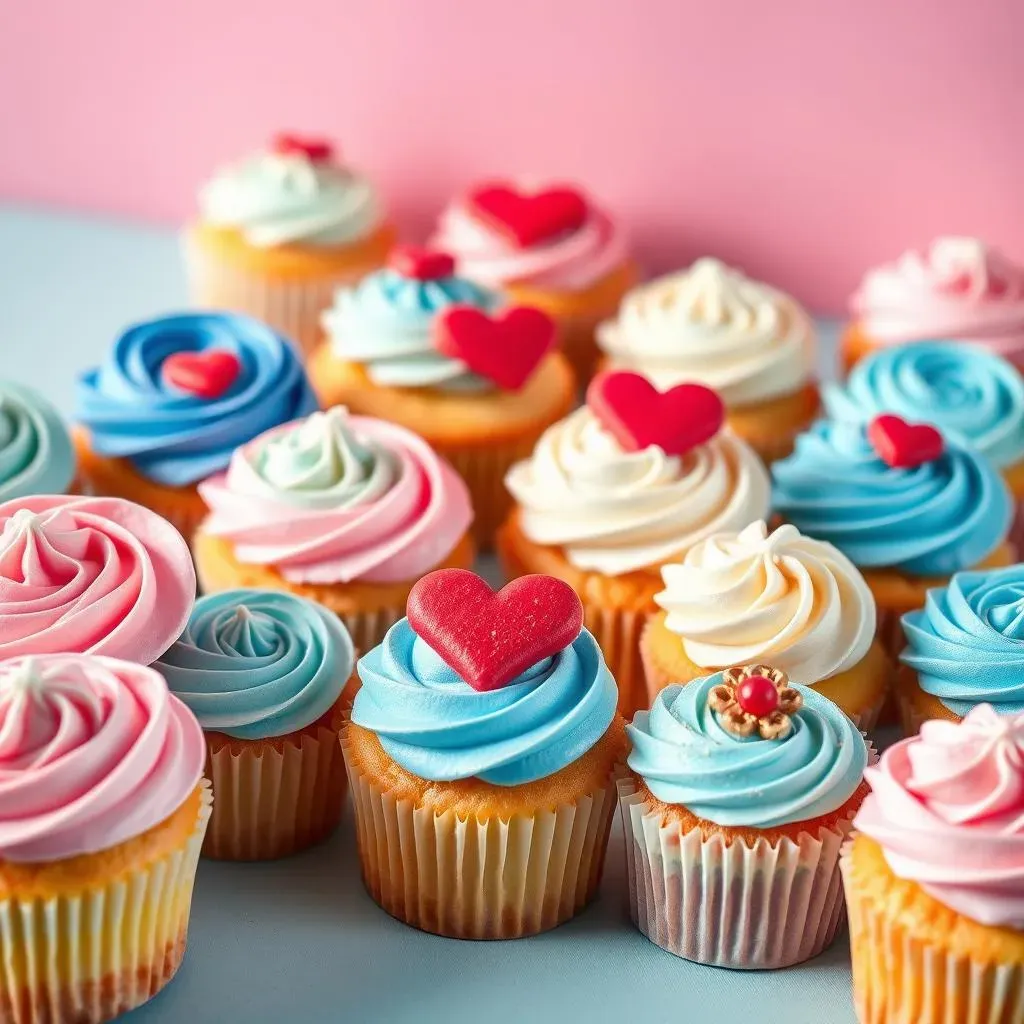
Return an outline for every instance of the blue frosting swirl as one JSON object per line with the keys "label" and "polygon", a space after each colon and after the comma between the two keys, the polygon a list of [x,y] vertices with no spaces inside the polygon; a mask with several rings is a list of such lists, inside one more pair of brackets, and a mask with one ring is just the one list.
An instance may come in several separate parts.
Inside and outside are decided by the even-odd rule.
{"label": "blue frosting swirl", "polygon": [[[160,484],[172,487],[190,485],[226,467],[234,449],[273,427],[314,412],[319,406],[293,347],[264,324],[244,316],[222,313],[188,313],[153,320],[131,327],[117,339],[106,362],[80,376],[77,391],[77,418],[89,429],[92,448],[101,455],[128,458],[141,474]],[[185,393],[162,381],[162,364],[173,353],[206,351],[212,349],[228,350],[239,359],[240,373],[227,391],[213,400]]]}
{"label": "blue frosting swirl", "polygon": [[173,693],[192,709],[203,728],[241,739],[256,740],[288,735],[312,724],[335,704],[354,668],[355,654],[350,635],[336,615],[314,602],[284,592],[240,589],[199,597],[182,637],[155,663]]}
{"label": "blue frosting swirl", "polygon": [[926,422],[935,425],[948,438],[965,447],[973,448],[1002,469],[1024,458],[1024,379],[1013,365],[997,355],[980,348],[945,342],[923,342],[885,348],[857,363],[844,385],[831,385],[824,390],[825,407],[832,418],[852,422],[868,422],[877,414],[893,413],[911,422]]}
{"label": "blue frosting swirl", "polygon": [[500,786],[515,786],[550,776],[578,759],[600,740],[616,715],[617,688],[594,637],[585,629],[574,642],[556,655],[543,660],[504,687],[488,692],[476,692],[421,639],[404,618],[390,629],[381,644],[359,660],[358,672],[363,684],[353,706],[352,721],[376,734],[386,754],[412,774],[432,782],[476,778]]}
{"label": "blue frosting swirl", "polygon": [[979,703],[991,703],[1001,715],[1024,712],[1024,564],[997,570],[964,572],[954,575],[947,587],[928,590],[925,608],[903,615],[902,622],[908,645],[900,655],[902,661],[917,673],[920,687],[962,718]]}
{"label": "blue frosting swirl", "polygon": [[948,441],[940,458],[911,469],[892,469],[877,455],[861,425],[822,420],[798,438],[794,454],[772,466],[774,510],[803,533],[834,544],[860,568],[893,567],[913,576],[945,576],[983,561],[1006,539],[1012,513],[1012,500],[1005,483],[986,458]]}
{"label": "blue frosting swirl", "polygon": [[76,461],[70,435],[59,414],[49,401],[32,389],[9,382],[0,382],[0,502],[36,494],[64,494],[74,478]]}
{"label": "blue frosting swirl", "polygon": [[792,717],[793,729],[781,740],[765,740],[757,736],[741,738],[723,729],[717,714],[707,707],[709,692],[723,681],[721,672],[686,684],[669,686],[659,693],[650,711],[639,711],[627,729],[633,748],[628,758],[629,767],[641,776],[653,795],[666,803],[684,806],[698,817],[728,827],[771,828],[809,820],[836,810],[849,800],[860,784],[868,761],[867,745],[851,720],[833,703],[809,687],[793,685],[803,695],[803,707]]}

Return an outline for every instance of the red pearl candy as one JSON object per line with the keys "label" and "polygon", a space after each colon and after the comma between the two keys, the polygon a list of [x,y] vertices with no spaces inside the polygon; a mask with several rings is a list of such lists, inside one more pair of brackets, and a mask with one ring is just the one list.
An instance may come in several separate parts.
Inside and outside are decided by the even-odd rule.
{"label": "red pearl candy", "polygon": [[780,702],[777,688],[772,680],[762,675],[756,675],[748,678],[739,684],[736,690],[736,698],[739,705],[745,712],[759,718],[765,717],[777,710]]}

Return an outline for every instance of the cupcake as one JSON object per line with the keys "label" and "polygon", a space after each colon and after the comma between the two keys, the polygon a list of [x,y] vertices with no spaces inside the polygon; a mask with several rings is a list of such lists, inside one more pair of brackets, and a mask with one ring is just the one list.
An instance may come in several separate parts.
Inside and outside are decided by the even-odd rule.
{"label": "cupcake", "polygon": [[765,661],[785,672],[791,680],[811,686],[846,712],[863,731],[875,726],[891,683],[891,666],[885,651],[876,638],[876,605],[870,589],[853,563],[830,544],[803,536],[790,524],[770,532],[762,520],[736,532],[717,534],[692,547],[682,561],[662,567],[664,589],[653,598],[660,609],[643,631],[640,650],[647,684],[646,706],[652,706],[659,693],[671,684],[685,684],[721,668]]}
{"label": "cupcake", "polygon": [[340,820],[345,790],[345,771],[339,743],[344,691],[355,667],[354,647],[345,627],[329,609],[288,593],[242,589],[199,598],[183,634],[154,666],[165,678],[173,694],[194,712],[206,736],[206,777],[212,781],[215,804],[203,851],[206,856],[232,860],[275,859],[304,849],[330,836]]}
{"label": "cupcake", "polygon": [[426,931],[465,939],[508,939],[535,934],[567,921],[594,897],[599,884],[615,802],[614,782],[625,758],[625,729],[615,710],[616,687],[593,636],[582,628],[582,607],[573,592],[561,581],[539,576],[514,581],[496,595],[471,571],[448,570],[429,574],[410,593],[407,617],[391,628],[382,645],[364,655],[357,666],[361,682],[342,741],[352,792],[362,873],[368,892],[392,917]]}
{"label": "cupcake", "polygon": [[106,656],[149,665],[159,657],[183,631],[195,598],[196,580],[188,545],[171,525],[145,508],[121,499],[55,496],[28,497],[0,503],[0,659],[67,652]]}
{"label": "cupcake", "polygon": [[632,745],[628,776],[618,783],[625,842],[631,913],[635,926],[655,944],[678,956],[704,964],[737,969],[783,968],[813,958],[831,943],[844,917],[839,868],[840,850],[867,790],[861,778],[869,759],[868,747],[849,717],[815,689],[791,684],[781,669],[753,664],[664,689],[649,711],[640,711],[627,729]]}
{"label": "cupcake", "polygon": [[517,302],[546,311],[558,324],[561,347],[581,381],[590,380],[596,361],[595,329],[600,322],[613,315],[621,299],[636,282],[638,273],[621,226],[577,187],[560,185],[525,192],[506,182],[488,182],[477,185],[451,203],[442,214],[432,245],[455,256],[460,274],[486,285],[506,291]]}
{"label": "cupcake", "polygon": [[927,252],[907,251],[896,261],[869,271],[851,301],[851,321],[843,336],[841,348],[843,365],[848,369],[868,353],[890,345],[938,339],[950,339],[986,349],[1024,368],[1024,268],[976,238],[945,237],[934,240]]}
{"label": "cupcake", "polygon": [[234,314],[190,313],[152,320],[129,328],[117,339],[106,361],[80,376],[75,413],[80,426],[76,437],[83,487],[90,493],[131,499],[156,511],[188,537],[206,512],[195,484],[226,467],[234,449],[270,428],[314,411],[318,405],[294,351],[283,339],[261,323]]}
{"label": "cupcake", "polygon": [[193,549],[200,583],[205,594],[244,588],[284,590],[326,606],[343,620],[358,649],[365,651],[379,643],[390,626],[402,617],[410,588],[420,576],[438,567],[471,565],[475,553],[468,532],[473,517],[469,497],[461,479],[420,437],[398,426],[365,417],[352,417],[338,407],[271,431],[235,451],[227,471],[200,484],[201,495],[212,512],[195,534]]}
{"label": "cupcake", "polygon": [[0,660],[0,945],[0,1020],[17,1024],[65,1021],[101,1024],[149,1000],[172,979],[184,956],[195,872],[212,802],[203,778],[203,735],[193,715],[169,693],[161,675],[149,668],[112,658],[67,653]]}
{"label": "cupcake", "polygon": [[1006,566],[1015,560],[1013,548],[1007,541],[1012,513],[1012,498],[1002,478],[986,458],[943,437],[934,427],[908,423],[895,415],[876,416],[868,426],[821,420],[798,440],[794,455],[772,466],[774,511],[802,532],[835,545],[860,569],[875,598],[879,614],[879,638],[894,659],[904,645],[899,619],[906,612],[924,607],[927,589],[945,585],[952,574],[964,569]]}
{"label": "cupcake", "polygon": [[724,531],[735,531],[768,514],[770,486],[766,470],[753,450],[730,432],[721,430],[723,411],[719,398],[706,388],[687,384],[660,395],[641,377],[628,373],[601,373],[590,386],[587,404],[544,433],[530,458],[514,466],[505,480],[516,504],[498,536],[499,556],[509,577],[542,572],[567,581],[584,603],[587,625],[601,645],[620,688],[620,711],[627,716],[648,703],[639,653],[640,634],[648,616],[656,610],[654,596],[661,588],[660,565],[681,558],[705,538]]}
{"label": "cupcake", "polygon": [[843,854],[842,871],[850,921],[854,998],[860,1021],[875,1024],[1007,1024],[1024,1020],[1024,715],[1000,716],[990,706],[978,705],[960,722],[927,722],[916,736],[892,746],[866,775],[872,790],[854,821],[856,836]]}
{"label": "cupcake", "polygon": [[700,383],[717,390],[727,407],[729,426],[768,462],[790,453],[795,437],[815,419],[820,401],[815,381],[816,339],[813,321],[793,298],[764,284],[749,279],[715,259],[702,259],[687,269],[638,286],[625,297],[617,314],[599,327],[597,338],[609,368],[638,371],[662,389],[684,382]]}
{"label": "cupcake", "polygon": [[341,290],[323,320],[328,340],[311,356],[309,376],[324,406],[344,405],[354,413],[389,420],[419,434],[463,476],[471,492],[475,513],[475,534],[478,545],[489,547],[510,503],[501,481],[512,463],[528,454],[544,429],[565,415],[575,404],[575,381],[562,355],[551,351],[555,336],[552,321],[539,311],[519,306],[499,313],[502,297],[455,274],[448,255],[405,247],[394,251],[389,267],[369,277],[354,288]]}
{"label": "cupcake", "polygon": [[36,494],[62,494],[72,489],[76,470],[75,453],[67,427],[52,404],[33,389],[7,381],[0,381],[0,502]]}
{"label": "cupcake", "polygon": [[308,352],[320,338],[319,314],[329,305],[335,287],[357,280],[382,264],[396,237],[376,189],[366,178],[342,164],[329,141],[280,133],[265,150],[219,170],[199,193],[199,218],[184,232],[183,247],[190,293],[196,305],[245,312],[265,322]]}

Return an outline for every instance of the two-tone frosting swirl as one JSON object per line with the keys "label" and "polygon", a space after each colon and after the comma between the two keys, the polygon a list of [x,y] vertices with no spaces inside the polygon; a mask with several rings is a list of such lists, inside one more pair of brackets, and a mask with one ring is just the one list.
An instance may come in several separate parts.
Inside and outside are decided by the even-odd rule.
{"label": "two-tone frosting swirl", "polygon": [[639,711],[627,730],[633,746],[627,764],[641,778],[655,797],[666,803],[684,806],[696,816],[726,827],[773,828],[809,820],[833,812],[845,804],[858,789],[869,758],[866,743],[850,719],[838,707],[812,689],[796,685],[804,704],[791,718],[792,728],[782,739],[740,738],[723,727],[717,713],[708,708],[708,693],[723,681],[721,672],[683,686],[671,685],[658,694],[650,711]]}
{"label": "two-tone frosting swirl", "polygon": [[104,655],[149,665],[182,633],[195,597],[196,581],[191,555],[185,541],[169,523],[146,508],[121,499],[50,496],[36,496],[0,503],[0,657],[68,652]]}
{"label": "two-tone frosting swirl", "polygon": [[[289,344],[264,324],[244,316],[222,313],[188,313],[153,320],[131,327],[117,339],[106,362],[79,378],[76,417],[89,429],[91,448],[101,455],[128,458],[139,472],[160,484],[174,487],[192,484],[227,466],[234,449],[274,426],[312,412],[319,406],[296,354]],[[228,352],[238,360],[238,375],[224,394],[212,399],[184,391],[163,380],[163,363],[175,353],[207,353],[215,351]]]}
{"label": "two-tone frosting swirl", "polygon": [[108,849],[140,835],[164,821],[184,803],[202,777],[206,744],[192,712],[170,694],[162,677],[150,668],[112,658],[67,654],[0,660],[0,861],[33,863],[54,861]]}
{"label": "two-tone frosting swirl", "polygon": [[75,456],[69,433],[57,411],[45,398],[32,389],[9,382],[0,382],[0,502],[32,494],[61,494],[67,490],[75,475]]}
{"label": "two-tone frosting swirl", "polygon": [[729,407],[750,404],[796,393],[811,379],[815,360],[815,334],[812,320],[794,299],[713,259],[702,259],[686,270],[643,284],[625,297],[616,318],[600,326],[597,340],[614,368],[638,371],[663,389],[685,382],[700,383],[716,389]]}
{"label": "two-tone frosting swirl", "polygon": [[948,441],[941,457],[910,469],[891,468],[874,450],[863,426],[822,420],[798,438],[794,454],[772,466],[774,510],[806,534],[833,543],[860,568],[891,567],[916,576],[945,576],[980,563],[1005,541],[1012,513],[1012,500],[1004,482],[986,458]]}

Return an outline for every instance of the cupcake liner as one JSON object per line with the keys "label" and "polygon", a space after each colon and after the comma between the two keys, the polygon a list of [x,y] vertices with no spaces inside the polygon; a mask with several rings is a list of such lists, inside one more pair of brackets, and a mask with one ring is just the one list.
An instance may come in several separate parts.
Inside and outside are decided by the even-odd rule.
{"label": "cupcake liner", "polygon": [[605,608],[584,600],[585,625],[595,636],[618,687],[619,694],[618,711],[627,721],[631,720],[636,711],[650,707],[640,650],[640,639],[648,618],[647,613],[642,611]]}
{"label": "cupcake liner", "polygon": [[23,900],[16,897],[0,900],[0,1020],[6,1024],[49,1024],[71,1020],[79,1024],[100,1024],[148,1001],[173,978],[184,955],[195,873],[212,805],[209,782],[202,780],[201,807],[196,827],[184,845],[136,872],[74,894]]}

